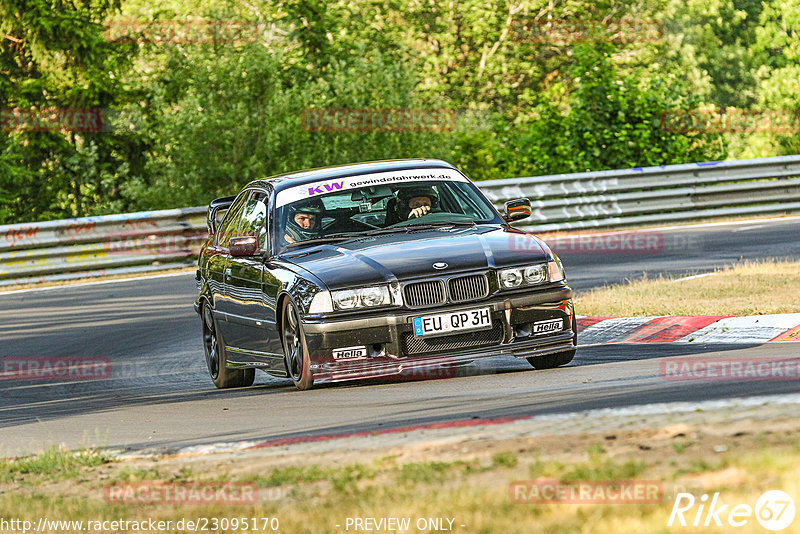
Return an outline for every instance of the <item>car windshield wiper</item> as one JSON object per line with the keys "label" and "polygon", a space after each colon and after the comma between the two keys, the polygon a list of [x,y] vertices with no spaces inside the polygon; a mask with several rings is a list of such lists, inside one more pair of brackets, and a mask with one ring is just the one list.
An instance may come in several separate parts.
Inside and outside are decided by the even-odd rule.
{"label": "car windshield wiper", "polygon": [[284,246],[291,247],[299,245],[311,245],[320,244],[333,241],[338,241],[353,238],[359,236],[354,233],[354,235],[334,234],[327,236],[289,243]]}
{"label": "car windshield wiper", "polygon": [[474,221],[461,221],[451,222],[421,223],[415,223],[378,229],[370,230],[363,232],[348,232],[333,234],[326,237],[369,237],[377,235],[397,233],[406,233],[412,230],[431,229],[451,226],[468,227],[475,227]]}
{"label": "car windshield wiper", "polygon": [[325,237],[342,238],[353,238],[368,237],[373,233],[370,229],[369,233],[361,232],[343,232],[339,233],[331,234]]}
{"label": "car windshield wiper", "polygon": [[347,232],[332,234],[325,237],[360,238],[372,237],[376,235],[396,233],[406,231],[406,227],[390,227],[392,228],[375,229],[362,232]]}
{"label": "car windshield wiper", "polygon": [[358,232],[344,232],[332,234],[311,239],[288,244],[285,246],[302,245],[311,244],[309,245],[319,244],[327,242],[370,237],[371,236],[380,234],[402,232],[406,231],[405,228],[390,228],[386,229],[381,229]]}
{"label": "car windshield wiper", "polygon": [[402,226],[404,228],[415,230],[419,230],[439,228],[444,227],[450,226],[457,227],[475,227],[475,221],[442,221],[444,222],[426,223],[414,223]]}
{"label": "car windshield wiper", "polygon": [[413,230],[421,230],[438,228],[450,226],[467,227],[475,227],[474,221],[448,221],[450,222],[426,223],[414,223],[406,225],[365,231],[361,232],[343,232],[288,244],[285,246],[290,247],[296,245],[312,245],[335,241],[362,238],[366,238],[378,235],[397,233],[406,233]]}

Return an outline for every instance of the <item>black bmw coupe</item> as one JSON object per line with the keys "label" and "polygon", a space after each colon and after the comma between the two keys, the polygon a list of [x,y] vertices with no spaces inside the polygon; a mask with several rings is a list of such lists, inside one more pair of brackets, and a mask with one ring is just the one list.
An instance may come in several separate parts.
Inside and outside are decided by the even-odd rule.
{"label": "black bmw coupe", "polygon": [[373,162],[324,168],[286,174],[252,182],[237,195],[212,201],[208,214],[209,237],[201,249],[197,274],[199,296],[194,306],[201,318],[206,361],[213,383],[220,388],[250,386],[256,369],[291,379],[300,390],[321,383],[391,376],[431,366],[457,366],[482,358],[504,355],[526,358],[535,369],[551,368],[571,362],[577,347],[577,332],[571,292],[558,257],[536,236],[510,226],[511,222],[529,217],[532,208],[529,199],[509,200],[501,215],[472,182],[452,165],[440,160],[417,159]]}

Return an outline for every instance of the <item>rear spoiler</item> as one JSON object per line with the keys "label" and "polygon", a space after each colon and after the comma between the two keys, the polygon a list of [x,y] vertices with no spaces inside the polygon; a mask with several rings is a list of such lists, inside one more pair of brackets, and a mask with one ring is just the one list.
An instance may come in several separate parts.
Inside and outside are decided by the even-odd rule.
{"label": "rear spoiler", "polygon": [[207,216],[207,227],[210,235],[214,235],[217,230],[216,214],[221,210],[227,210],[234,201],[237,195],[232,196],[222,197],[214,200],[209,204]]}

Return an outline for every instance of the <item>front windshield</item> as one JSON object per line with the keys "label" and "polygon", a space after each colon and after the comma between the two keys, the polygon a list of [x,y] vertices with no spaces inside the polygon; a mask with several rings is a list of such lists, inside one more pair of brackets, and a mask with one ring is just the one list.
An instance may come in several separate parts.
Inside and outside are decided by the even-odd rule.
{"label": "front windshield", "polygon": [[425,225],[500,223],[498,215],[473,184],[461,175],[449,169],[435,169],[430,171],[423,170],[412,176],[406,171],[365,177],[359,176],[299,186],[280,192],[276,203],[276,230],[281,247],[325,238],[354,237],[403,229],[410,226]]}

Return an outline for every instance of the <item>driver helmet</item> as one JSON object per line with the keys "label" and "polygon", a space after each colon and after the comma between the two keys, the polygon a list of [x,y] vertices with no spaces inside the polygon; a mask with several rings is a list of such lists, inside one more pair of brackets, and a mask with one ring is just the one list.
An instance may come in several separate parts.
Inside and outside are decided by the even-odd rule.
{"label": "driver helmet", "polygon": [[431,209],[434,209],[438,207],[439,196],[435,189],[431,186],[415,186],[398,190],[397,197],[398,201],[403,207],[403,209],[409,209],[409,202],[412,198],[419,197],[428,197],[431,201]]}
{"label": "driver helmet", "polygon": [[[324,205],[320,199],[313,199],[295,205],[291,205],[288,210],[288,220],[286,226],[286,232],[290,237],[296,241],[303,241],[317,237],[322,223],[322,218],[325,211]],[[302,227],[295,222],[295,214],[308,214],[316,216],[314,224],[311,228],[306,229]]]}

